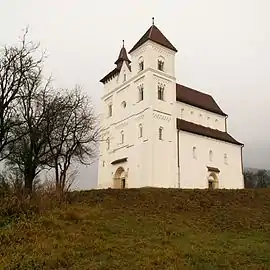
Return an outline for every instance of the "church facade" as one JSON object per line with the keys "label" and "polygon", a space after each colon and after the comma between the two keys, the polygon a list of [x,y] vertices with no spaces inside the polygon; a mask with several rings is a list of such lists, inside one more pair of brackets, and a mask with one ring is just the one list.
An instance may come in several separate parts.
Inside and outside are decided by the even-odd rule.
{"label": "church facade", "polygon": [[129,52],[129,58],[124,43],[118,58],[115,63],[116,67],[101,80],[104,85],[104,91],[102,97],[102,117],[101,121],[102,129],[99,158],[98,188],[129,188],[152,187],[175,188],[214,188],[236,189],[244,187],[243,174],[242,152],[243,144],[234,139],[227,131],[227,121],[228,115],[222,111],[212,96],[177,83],[175,76],[175,58],[177,50],[171,43],[153,23],[153,24]]}

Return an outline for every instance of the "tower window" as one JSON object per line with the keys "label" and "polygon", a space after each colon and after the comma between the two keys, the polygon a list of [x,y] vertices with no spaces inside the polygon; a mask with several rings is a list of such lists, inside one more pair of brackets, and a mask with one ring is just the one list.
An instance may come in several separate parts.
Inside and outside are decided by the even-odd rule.
{"label": "tower window", "polygon": [[124,131],[122,129],[121,134],[121,144],[124,144]]}
{"label": "tower window", "polygon": [[158,60],[158,70],[163,71],[164,71],[164,61],[160,60]]}
{"label": "tower window", "polygon": [[144,98],[144,88],[142,84],[140,87],[139,85],[139,101],[142,101]]}
{"label": "tower window", "polygon": [[139,63],[139,71],[143,71],[144,69],[144,62],[142,59]]}
{"label": "tower window", "polygon": [[211,149],[209,152],[209,161],[213,161],[213,151]]}
{"label": "tower window", "polygon": [[143,136],[143,127],[141,123],[139,126],[139,138],[142,138]]}
{"label": "tower window", "polygon": [[159,129],[159,140],[163,140],[163,129],[161,126]]}
{"label": "tower window", "polygon": [[108,113],[110,118],[112,115],[112,104],[109,104],[108,109]]}
{"label": "tower window", "polygon": [[126,74],[124,74],[124,78],[123,80],[125,83],[126,79]]}
{"label": "tower window", "polygon": [[164,86],[160,85],[158,85],[158,99],[160,100],[164,100]]}
{"label": "tower window", "polygon": [[197,153],[196,149],[197,151],[196,147],[193,147],[192,153],[193,155],[193,159],[197,159]]}

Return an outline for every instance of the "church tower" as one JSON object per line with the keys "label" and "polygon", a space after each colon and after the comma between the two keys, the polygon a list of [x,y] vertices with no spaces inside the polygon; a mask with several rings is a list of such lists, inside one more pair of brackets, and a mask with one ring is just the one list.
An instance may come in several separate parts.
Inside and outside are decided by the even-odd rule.
{"label": "church tower", "polygon": [[174,113],[176,100],[175,55],[177,50],[156,26],[153,19],[152,25],[133,47],[129,52],[131,61],[123,44],[119,56],[115,63],[116,67],[101,80],[104,85],[104,92],[102,98],[103,111],[102,124],[102,141],[100,145],[99,175],[98,188],[135,188],[147,186],[160,187],[177,187],[177,162],[176,127]]}

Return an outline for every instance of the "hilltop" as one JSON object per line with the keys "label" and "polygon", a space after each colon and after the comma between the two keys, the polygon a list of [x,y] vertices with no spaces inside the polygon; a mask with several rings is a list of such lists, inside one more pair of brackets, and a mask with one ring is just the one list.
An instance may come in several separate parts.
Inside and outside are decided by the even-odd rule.
{"label": "hilltop", "polygon": [[60,207],[55,207],[48,211],[38,214],[20,217],[9,222],[2,222],[0,233],[0,269],[135,269],[265,269],[270,269],[270,189],[246,190],[216,190],[212,191],[204,190],[174,190],[146,188],[127,190],[96,190],[70,193],[67,205]]}

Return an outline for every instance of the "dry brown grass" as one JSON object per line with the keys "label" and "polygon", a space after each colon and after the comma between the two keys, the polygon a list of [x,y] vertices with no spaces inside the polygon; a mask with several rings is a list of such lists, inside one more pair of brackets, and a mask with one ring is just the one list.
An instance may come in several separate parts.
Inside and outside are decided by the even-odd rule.
{"label": "dry brown grass", "polygon": [[243,190],[239,191],[177,190],[152,189],[123,190],[104,190],[84,192],[74,192],[68,195],[66,205],[52,205],[44,211],[39,211],[35,214],[29,215],[19,214],[16,220],[11,220],[2,225],[0,232],[0,269],[177,269],[270,269],[270,190]]}

